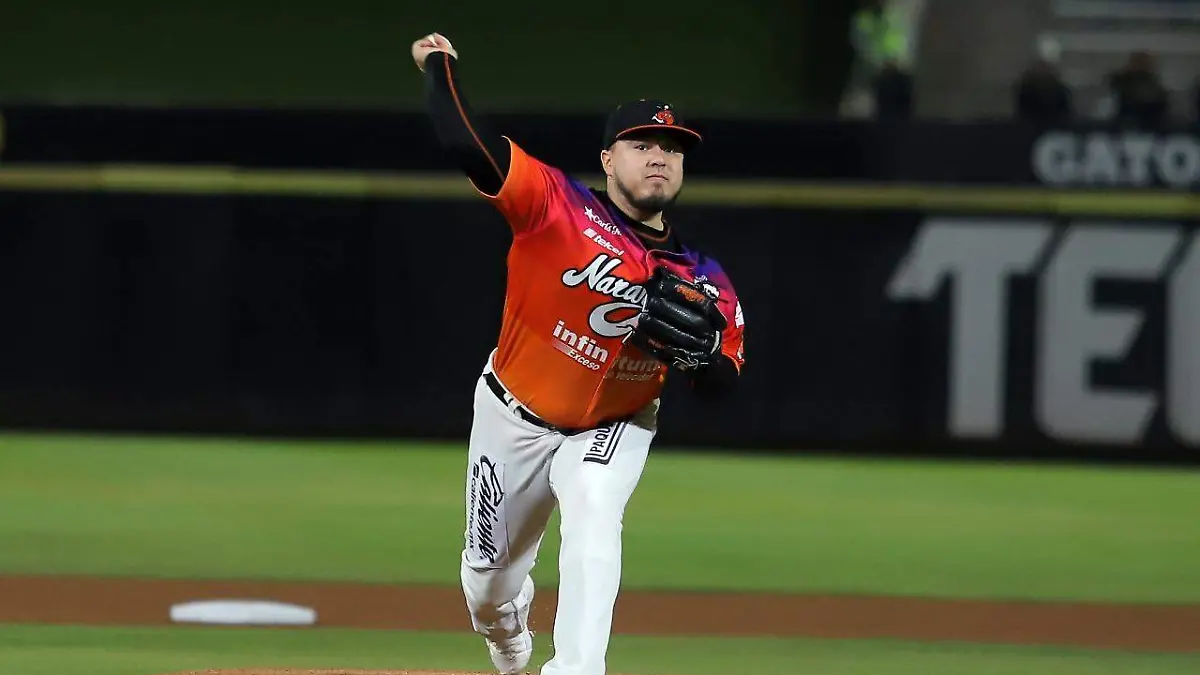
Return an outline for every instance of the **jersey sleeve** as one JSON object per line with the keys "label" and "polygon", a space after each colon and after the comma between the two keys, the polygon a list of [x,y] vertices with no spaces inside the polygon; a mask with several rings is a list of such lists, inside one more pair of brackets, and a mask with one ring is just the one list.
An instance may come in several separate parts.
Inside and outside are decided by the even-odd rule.
{"label": "jersey sleeve", "polygon": [[529,155],[515,142],[505,136],[510,148],[510,165],[500,189],[493,195],[476,188],[477,192],[496,206],[517,236],[532,233],[545,225],[550,203],[555,193],[555,170]]}
{"label": "jersey sleeve", "polygon": [[535,230],[544,224],[556,177],[562,174],[526,154],[510,137],[496,133],[488,119],[474,110],[463,90],[457,74],[457,59],[444,52],[435,52],[426,59],[425,76],[426,107],[437,138],[443,150],[462,168],[475,191],[494,203],[518,236]]}
{"label": "jersey sleeve", "polygon": [[732,361],[739,373],[745,362],[744,351],[744,316],[740,300],[734,299],[734,316],[722,333],[721,346],[721,352]]}
{"label": "jersey sleeve", "polygon": [[726,326],[721,335],[721,351],[734,365],[739,375],[745,362],[744,341],[745,323],[741,300],[729,276],[720,264],[710,258],[701,271],[706,279],[718,288],[719,307],[726,319]]}
{"label": "jersey sleeve", "polygon": [[494,192],[498,190],[507,173],[510,161],[508,140],[495,132],[488,119],[474,110],[458,80],[456,58],[444,52],[435,52],[426,59],[424,83],[426,109],[437,139],[444,153],[462,169],[477,190]]}

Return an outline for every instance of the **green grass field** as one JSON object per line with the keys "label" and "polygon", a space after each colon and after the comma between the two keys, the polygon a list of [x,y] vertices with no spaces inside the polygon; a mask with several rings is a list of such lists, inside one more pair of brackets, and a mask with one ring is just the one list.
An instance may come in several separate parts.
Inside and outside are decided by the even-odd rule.
{"label": "green grass field", "polygon": [[[264,666],[310,668],[380,668],[476,669],[485,672],[491,667],[480,642],[470,635],[460,634],[334,630],[253,632],[233,629],[80,628],[32,626],[0,627],[0,672],[16,675],[146,675],[192,669]],[[1108,653],[1061,649],[868,641],[820,641],[793,639],[737,639],[707,640],[618,636],[613,640],[608,672],[674,675],[1125,675],[1185,675],[1196,672],[1200,659],[1194,656]],[[538,642],[534,663],[542,663],[549,655],[545,639]]]}
{"label": "green grass field", "polygon": [[[661,454],[652,457],[626,517],[626,580],[628,587],[884,593],[951,597],[1083,599],[1117,601],[1197,602],[1200,593],[1200,473],[821,460],[796,460]],[[462,533],[464,450],[450,446],[369,445],[8,436],[0,439],[0,572],[428,582],[456,585]],[[538,574],[553,582],[558,543],[548,536]]]}
{"label": "green grass field", "polygon": [[[817,459],[795,460],[654,454],[626,516],[625,578],[627,587],[881,593],[968,598],[1021,598],[1196,603],[1200,597],[1200,473]],[[455,585],[462,529],[464,453],[462,447],[392,443],[346,444],[6,435],[0,446],[0,573],[62,573],[168,577],[404,581]],[[0,674],[141,675],[194,668],[258,665],[487,668],[486,654],[475,636],[354,631],[268,631],[0,626]],[[614,641],[610,671],[683,675],[769,673],[958,675],[962,673],[1200,673],[1200,655],[1148,655],[1038,648],[852,641],[667,639],[618,636]],[[558,540],[550,536],[536,573],[542,584],[554,584]]]}

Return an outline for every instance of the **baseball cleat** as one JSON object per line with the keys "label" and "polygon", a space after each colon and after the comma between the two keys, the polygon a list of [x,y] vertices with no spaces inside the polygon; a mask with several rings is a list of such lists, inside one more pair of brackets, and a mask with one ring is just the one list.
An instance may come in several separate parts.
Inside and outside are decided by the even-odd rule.
{"label": "baseball cleat", "polygon": [[533,636],[528,626],[528,619],[534,595],[534,585],[528,576],[514,603],[518,608],[519,632],[514,636],[496,641],[486,640],[491,660],[501,675],[519,675],[528,665],[531,659],[533,648]]}

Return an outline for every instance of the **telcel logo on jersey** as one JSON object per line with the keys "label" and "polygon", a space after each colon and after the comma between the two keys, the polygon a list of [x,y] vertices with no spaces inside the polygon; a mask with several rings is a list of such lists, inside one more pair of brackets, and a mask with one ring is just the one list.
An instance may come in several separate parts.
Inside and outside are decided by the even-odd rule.
{"label": "telcel logo on jersey", "polygon": [[613,253],[619,257],[624,255],[625,251],[617,247],[608,241],[600,234],[591,228],[587,228],[584,232],[585,236],[598,245]]}
{"label": "telcel logo on jersey", "polygon": [[578,363],[594,371],[599,370],[609,357],[609,352],[596,344],[594,340],[585,335],[580,335],[566,328],[565,322],[560,320],[554,328],[553,335],[556,339],[553,344],[560,351]]}

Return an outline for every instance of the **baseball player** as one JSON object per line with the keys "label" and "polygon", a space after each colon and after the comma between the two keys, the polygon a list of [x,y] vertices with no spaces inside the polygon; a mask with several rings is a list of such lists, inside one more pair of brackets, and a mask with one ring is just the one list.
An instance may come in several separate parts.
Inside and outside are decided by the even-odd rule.
{"label": "baseball player", "polygon": [[551,657],[541,675],[604,675],[614,607],[621,579],[623,513],[642,473],[656,429],[660,393],[668,372],[687,378],[697,395],[720,396],[733,391],[743,364],[743,317],[734,289],[718,262],[689,246],[662,214],[681,191],[684,156],[702,140],[669,104],[644,99],[622,105],[609,115],[599,155],[608,189],[596,190],[527,154],[515,140],[496,134],[468,103],[457,76],[458,55],[446,38],[435,32],[412,43],[412,55],[423,76],[427,106],[437,138],[480,195],[495,206],[511,228],[506,296],[499,339],[476,384],[466,483],[466,530],[459,572],[472,627],[484,637],[494,666],[504,675],[524,671],[533,653],[528,617],[535,591],[531,573],[550,514],[557,504],[561,520],[560,583]]}

